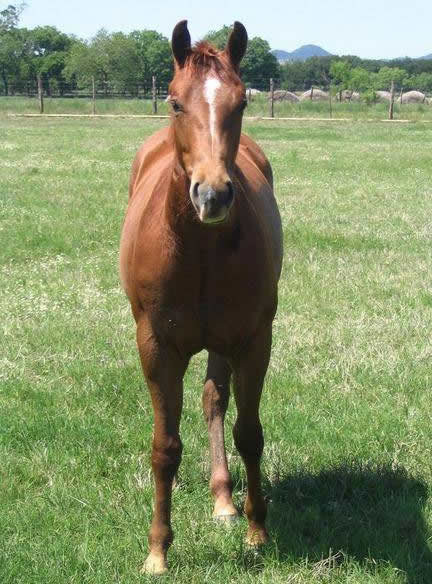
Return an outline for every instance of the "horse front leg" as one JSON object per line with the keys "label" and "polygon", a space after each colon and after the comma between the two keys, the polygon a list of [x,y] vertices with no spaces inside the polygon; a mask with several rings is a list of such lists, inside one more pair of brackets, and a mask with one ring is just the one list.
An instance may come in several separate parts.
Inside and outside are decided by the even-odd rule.
{"label": "horse front leg", "polygon": [[140,321],[137,330],[137,341],[143,370],[151,396],[154,415],[154,429],[152,449],[152,465],[155,487],[153,516],[148,538],[149,542],[149,554],[141,570],[146,573],[159,574],[167,570],[166,554],[173,539],[173,531],[171,527],[171,499],[173,480],[181,461],[182,445],[179,432],[183,395],[183,376],[187,366],[187,360],[180,357],[177,351],[165,346],[161,348],[146,321]]}
{"label": "horse front leg", "polygon": [[224,419],[229,400],[229,388],[231,373],[231,369],[226,359],[213,352],[209,353],[206,377],[202,399],[204,415],[208,428],[210,448],[211,468],[210,488],[214,499],[214,506],[213,517],[222,520],[229,520],[239,515],[232,501],[232,483],[228,468],[225,449],[224,432]]}
{"label": "horse front leg", "polygon": [[259,332],[237,358],[233,359],[234,377],[234,392],[237,408],[237,419],[233,429],[233,435],[235,443],[245,465],[247,477],[247,494],[244,508],[249,524],[246,540],[249,545],[256,546],[264,543],[269,539],[265,525],[267,511],[261,487],[260,461],[264,444],[263,434],[259,416],[259,407],[263,384],[269,361],[270,356],[272,332],[271,324]]}

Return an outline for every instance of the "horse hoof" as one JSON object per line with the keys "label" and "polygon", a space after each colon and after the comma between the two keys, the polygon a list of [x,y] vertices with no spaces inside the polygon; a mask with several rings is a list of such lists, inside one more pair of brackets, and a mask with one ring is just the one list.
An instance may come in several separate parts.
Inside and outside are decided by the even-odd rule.
{"label": "horse hoof", "polygon": [[215,501],[213,512],[213,518],[219,521],[231,522],[237,518],[239,514],[236,508],[233,504],[231,500],[227,500],[221,497]]}
{"label": "horse hoof", "polygon": [[141,573],[153,575],[160,575],[166,573],[168,569],[166,560],[161,556],[157,555],[153,555],[150,553],[143,565],[141,569]]}
{"label": "horse hoof", "polygon": [[256,548],[267,543],[269,538],[266,530],[264,529],[259,529],[249,530],[246,537],[246,543],[248,546]]}

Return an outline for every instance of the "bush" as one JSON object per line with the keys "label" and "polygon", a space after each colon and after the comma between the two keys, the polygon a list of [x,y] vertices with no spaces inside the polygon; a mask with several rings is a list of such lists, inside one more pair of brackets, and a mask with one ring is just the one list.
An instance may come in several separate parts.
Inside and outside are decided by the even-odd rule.
{"label": "bush", "polygon": [[361,97],[364,102],[368,105],[372,105],[372,104],[376,103],[377,99],[376,92],[372,89],[371,89],[364,92]]}

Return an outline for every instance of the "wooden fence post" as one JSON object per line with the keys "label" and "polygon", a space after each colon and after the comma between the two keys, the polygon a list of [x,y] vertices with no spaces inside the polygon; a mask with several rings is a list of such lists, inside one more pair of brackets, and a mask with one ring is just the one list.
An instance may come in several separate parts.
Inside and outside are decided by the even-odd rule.
{"label": "wooden fence post", "polygon": [[157,104],[156,85],[156,77],[154,76],[152,76],[152,92],[153,110],[153,114],[157,114]]}
{"label": "wooden fence post", "polygon": [[38,75],[37,78],[38,91],[39,105],[39,113],[42,114],[44,113],[44,109],[43,92],[43,88],[41,75]]}
{"label": "wooden fence post", "polygon": [[270,78],[270,117],[273,118],[274,118],[274,82],[273,78]]}
{"label": "wooden fence post", "polygon": [[95,115],[96,113],[96,95],[95,82],[95,78],[96,77],[92,76],[92,114]]}
{"label": "wooden fence post", "polygon": [[393,116],[394,100],[394,80],[392,80],[391,85],[391,92],[389,108],[389,120],[393,120]]}
{"label": "wooden fence post", "polygon": [[310,99],[312,102],[313,98],[313,94],[314,88],[312,84],[310,94]]}
{"label": "wooden fence post", "polygon": [[251,102],[251,89],[249,86],[247,94],[247,99],[249,105]]}
{"label": "wooden fence post", "polygon": [[331,85],[329,85],[329,114],[331,120],[332,118],[332,100],[331,89]]}

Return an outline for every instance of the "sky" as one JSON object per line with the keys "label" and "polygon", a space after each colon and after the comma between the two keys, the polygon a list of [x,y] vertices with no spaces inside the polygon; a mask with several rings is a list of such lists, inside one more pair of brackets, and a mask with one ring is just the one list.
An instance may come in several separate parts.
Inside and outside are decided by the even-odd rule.
{"label": "sky", "polygon": [[[27,0],[27,7],[22,14],[20,26],[31,28],[42,25],[52,25],[64,32],[83,38],[91,38],[100,28],[127,33],[137,29],[154,29],[170,38],[174,26],[180,20],[187,19],[192,40],[199,40],[210,30],[216,30],[225,24],[231,24],[237,19],[247,27],[249,37],[260,36],[268,41],[272,49],[293,50],[304,44],[316,44],[333,54],[353,54],[365,58],[394,58],[406,56],[417,57],[432,53],[432,0],[293,0],[274,0],[270,2],[247,0],[217,2],[201,0],[189,0],[183,3],[178,0],[116,0]],[[20,1],[0,1],[0,9]]]}

